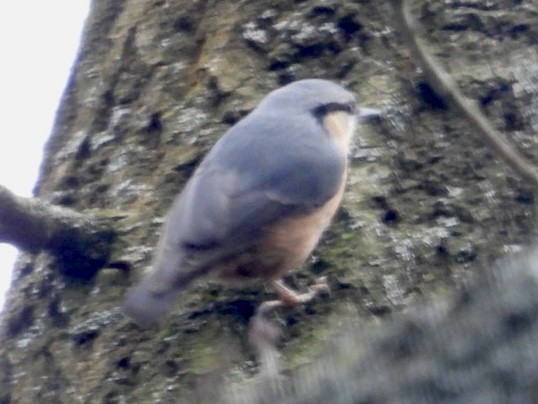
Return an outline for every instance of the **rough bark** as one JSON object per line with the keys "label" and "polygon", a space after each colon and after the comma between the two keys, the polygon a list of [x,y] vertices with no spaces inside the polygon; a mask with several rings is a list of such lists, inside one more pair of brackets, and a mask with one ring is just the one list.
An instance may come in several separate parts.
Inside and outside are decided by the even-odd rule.
{"label": "rough bark", "polygon": [[[284,367],[291,374],[313,359],[325,341],[351,317],[365,328],[387,321],[414,304],[427,304],[465,290],[472,278],[486,276],[482,269],[504,254],[519,250],[534,237],[533,190],[496,159],[461,116],[446,109],[429,89],[400,40],[388,2],[366,0],[350,3],[338,1],[192,1],[106,0],[93,3],[74,70],[64,94],[36,188],[36,195],[52,203],[81,212],[106,209],[122,212],[121,241],[99,273],[87,282],[74,281],[60,273],[57,263],[46,253],[21,255],[2,319],[2,345],[0,349],[0,402],[186,402],[219,397],[223,382],[241,384],[258,370],[244,334],[255,306],[269,296],[260,285],[234,291],[213,283],[202,284],[185,294],[161,331],[142,331],[121,315],[118,308],[126,290],[149,265],[161,222],[172,200],[205,151],[218,139],[222,132],[250,110],[269,91],[296,78],[319,77],[335,80],[353,89],[364,106],[386,107],[390,114],[383,123],[360,128],[353,151],[348,189],[341,213],[309,263],[286,281],[301,290],[321,274],[328,276],[333,295],[300,309],[283,310],[278,316],[284,325],[281,350]],[[480,0],[463,2],[422,1],[413,7],[431,51],[452,75],[466,96],[477,101],[494,126],[505,134],[507,141],[536,165],[537,153],[533,138],[538,130],[537,46],[538,14],[533,0],[493,2]]]}
{"label": "rough bark", "polygon": [[404,403],[415,404],[438,403],[533,403],[537,401],[538,364],[535,343],[538,333],[538,252],[535,250],[517,259],[507,259],[495,268],[490,268],[489,277],[474,282],[465,293],[450,301],[436,302],[397,316],[372,329],[365,328],[361,322],[350,318],[348,324],[334,334],[322,353],[311,364],[278,381],[259,379],[229,387],[225,396],[230,403],[332,403],[337,404],[360,403]]}

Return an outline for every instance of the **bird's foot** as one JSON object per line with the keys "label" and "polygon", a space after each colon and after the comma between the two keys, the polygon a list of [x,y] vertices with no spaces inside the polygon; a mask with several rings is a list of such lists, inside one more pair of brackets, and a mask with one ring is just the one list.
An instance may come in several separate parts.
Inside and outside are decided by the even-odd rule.
{"label": "bird's foot", "polygon": [[272,282],[272,286],[279,296],[282,303],[281,305],[294,306],[307,303],[316,297],[319,293],[330,293],[330,289],[328,285],[326,277],[319,277],[314,284],[309,288],[308,292],[300,294],[297,293],[285,285],[282,280],[277,280]]}

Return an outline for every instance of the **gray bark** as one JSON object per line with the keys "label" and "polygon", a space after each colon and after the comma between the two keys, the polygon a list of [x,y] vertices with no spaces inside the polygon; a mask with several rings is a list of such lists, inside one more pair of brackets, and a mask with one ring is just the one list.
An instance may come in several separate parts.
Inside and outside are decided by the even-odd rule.
{"label": "gray bark", "polygon": [[[229,126],[249,111],[269,91],[296,78],[319,77],[334,80],[356,92],[363,106],[388,108],[389,116],[384,122],[360,129],[352,154],[348,188],[341,212],[307,266],[288,277],[287,283],[302,291],[320,275],[328,276],[332,297],[277,314],[284,333],[280,349],[284,371],[294,379],[345,323],[352,322],[390,336],[387,349],[408,340],[395,324],[407,321],[401,312],[436,301],[454,301],[479,280],[484,280],[493,261],[534,241],[534,196],[531,187],[495,158],[461,116],[449,110],[432,92],[402,44],[388,2],[370,1],[346,2],[189,1],[94,1],[85,29],[79,54],[60,106],[36,188],[36,197],[83,214],[111,210],[118,241],[112,244],[106,264],[90,279],[82,282],[65,276],[58,261],[47,252],[21,255],[1,321],[0,374],[0,402],[189,402],[218,400],[229,386],[241,386],[256,375],[257,365],[246,340],[246,327],[256,305],[272,296],[259,284],[236,290],[211,283],[199,285],[184,295],[160,331],[142,331],[118,311],[124,294],[149,266],[163,216],[200,158]],[[537,151],[534,140],[538,127],[537,45],[538,11],[534,0],[493,2],[480,0],[464,2],[417,1],[414,8],[430,51],[448,71],[466,96],[474,100],[511,145],[536,166]],[[376,345],[376,333],[356,342],[370,360],[385,360]],[[452,320],[437,325],[435,316],[423,315],[420,326],[446,335]],[[472,325],[484,312],[469,309],[461,311]],[[411,350],[398,369],[407,372],[417,353]],[[469,352],[469,360],[484,357],[481,350]],[[442,369],[442,362],[433,358],[433,369]],[[529,353],[527,365],[528,370],[536,365]],[[351,360],[364,367],[363,356]]]}

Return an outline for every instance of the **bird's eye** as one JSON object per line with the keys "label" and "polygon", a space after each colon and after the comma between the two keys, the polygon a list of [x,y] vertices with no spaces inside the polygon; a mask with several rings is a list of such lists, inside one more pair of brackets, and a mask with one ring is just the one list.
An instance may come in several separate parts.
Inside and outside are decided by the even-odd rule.
{"label": "bird's eye", "polygon": [[348,102],[350,103],[343,104],[345,112],[347,112],[350,114],[355,114],[356,112],[356,104],[352,102]]}
{"label": "bird's eye", "polygon": [[345,112],[351,114],[356,114],[356,104],[353,102],[349,102],[347,103],[339,103],[331,104],[331,107],[328,109],[332,112],[333,111],[340,111]]}
{"label": "bird's eye", "polygon": [[356,104],[353,101],[348,103],[333,103],[321,105],[314,110],[314,114],[321,117],[326,115],[332,112],[336,112],[341,111],[351,114],[356,114],[357,110]]}

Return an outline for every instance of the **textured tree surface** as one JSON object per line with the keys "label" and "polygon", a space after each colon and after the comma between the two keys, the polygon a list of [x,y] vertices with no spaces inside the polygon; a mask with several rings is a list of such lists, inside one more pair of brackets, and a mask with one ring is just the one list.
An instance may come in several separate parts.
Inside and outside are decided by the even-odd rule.
{"label": "textured tree surface", "polygon": [[538,337],[538,250],[520,257],[502,260],[498,267],[490,268],[490,278],[473,282],[467,290],[456,298],[422,306],[402,315],[395,316],[378,327],[367,329],[356,319],[334,334],[322,353],[308,366],[275,383],[259,377],[240,386],[233,385],[226,390],[226,402],[235,403],[377,403],[480,403],[497,404],[538,402],[538,362],[536,355],[536,341]]}
{"label": "textured tree surface", "polygon": [[[102,212],[123,217],[109,262],[90,280],[75,280],[63,274],[76,272],[76,262],[68,271],[47,253],[21,255],[2,317],[2,343],[0,347],[0,403],[187,402],[218,400],[224,384],[240,386],[255,378],[258,366],[245,338],[248,321],[258,303],[273,295],[259,284],[235,291],[214,283],[201,283],[183,295],[160,331],[141,330],[121,314],[119,308],[126,290],[148,269],[163,218],[172,201],[200,159],[225,130],[251,110],[268,91],[298,78],[319,77],[337,81],[357,93],[361,105],[387,108],[388,116],[382,123],[359,127],[352,152],[347,193],[340,213],[310,262],[285,281],[303,291],[319,275],[327,275],[333,294],[304,307],[278,312],[284,333],[280,347],[285,373],[292,375],[313,361],[339,329],[351,322],[361,328],[387,330],[387,348],[410,340],[396,325],[385,327],[409,308],[449,300],[453,294],[464,295],[470,282],[489,276],[490,264],[503,255],[521,250],[534,236],[534,196],[530,187],[497,160],[464,121],[433,94],[399,40],[389,5],[381,1],[202,1],[94,0],[77,60],[63,98],[47,148],[35,194],[46,201],[82,212]],[[477,103],[511,144],[535,164],[538,157],[535,138],[538,131],[538,10],[535,0],[443,2],[419,1],[414,8],[430,50],[456,79],[463,92]],[[434,328],[437,317],[424,315],[419,329],[451,330],[450,320]],[[370,364],[384,345],[361,343]],[[456,313],[481,318],[480,310],[461,310]],[[475,350],[459,354],[476,357]]]}

